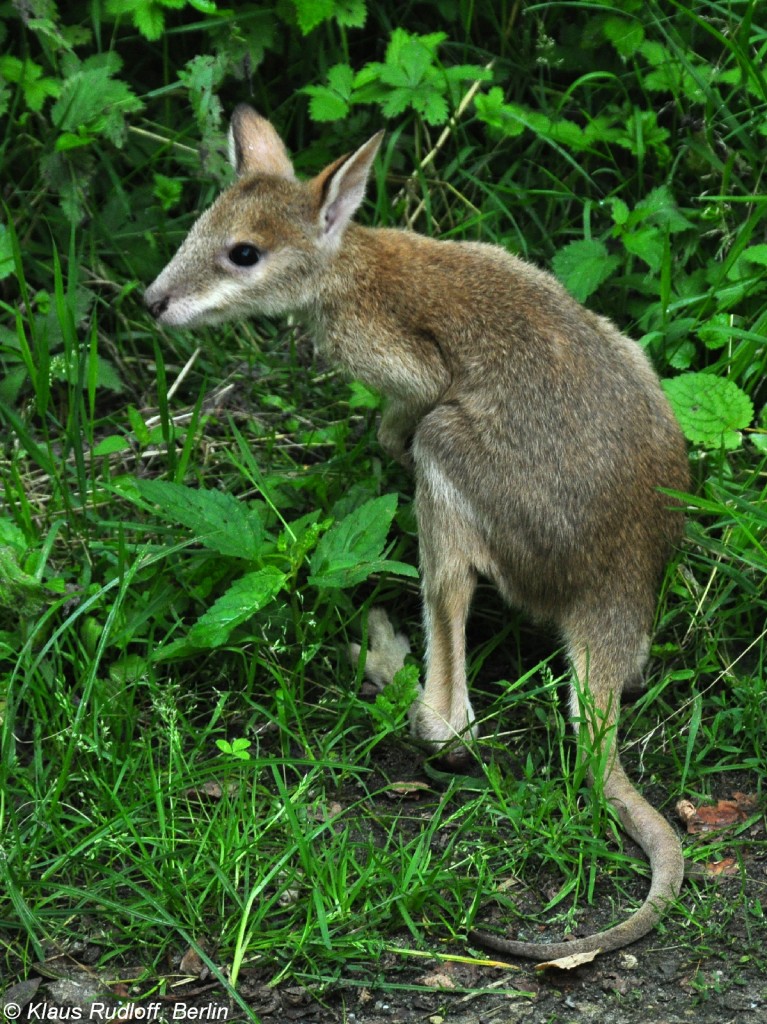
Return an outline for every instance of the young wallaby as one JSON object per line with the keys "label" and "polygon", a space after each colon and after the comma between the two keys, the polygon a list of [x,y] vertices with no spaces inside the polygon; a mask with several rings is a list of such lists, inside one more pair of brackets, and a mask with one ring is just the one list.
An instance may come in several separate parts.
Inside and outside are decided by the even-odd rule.
{"label": "young wallaby", "polygon": [[[473,933],[478,942],[511,955],[549,958],[625,946],[649,931],[682,886],[683,860],[680,842],[670,825],[635,789],[620,766],[615,734],[623,685],[640,674],[647,656],[659,578],[682,528],[682,513],[660,489],[687,490],[688,468],[684,441],[651,365],[639,347],[607,321],[580,306],[552,276],[494,245],[434,240],[405,230],[365,228],[353,222],[382,136],[381,132],[307,181],[298,181],[286,149],[271,124],[247,106],[238,106],[230,122],[230,155],[239,179],[197,220],[176,255],[145,293],[146,305],[161,324],[186,327],[260,315],[293,314],[311,327],[319,349],[332,361],[388,398],[378,436],[383,449],[412,469],[415,482],[427,651],[424,688],[411,716],[415,733],[438,751],[470,740],[476,731],[465,671],[465,625],[478,574],[492,579],[507,602],[559,627],[572,666],[571,715],[574,726],[585,724],[595,744],[609,747],[602,787],[625,829],[649,856],[653,876],[647,900],[631,918],[609,930],[576,940],[544,946]],[[588,687],[590,713],[578,696]]]}

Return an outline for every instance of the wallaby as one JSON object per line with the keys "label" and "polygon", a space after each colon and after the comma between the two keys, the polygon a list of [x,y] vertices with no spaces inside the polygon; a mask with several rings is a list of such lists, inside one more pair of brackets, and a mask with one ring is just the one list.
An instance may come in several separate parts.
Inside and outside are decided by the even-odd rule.
{"label": "wallaby", "polygon": [[[318,348],[328,359],[387,398],[378,436],[384,450],[413,470],[427,644],[424,688],[410,715],[415,733],[437,751],[471,740],[477,732],[465,672],[465,626],[478,575],[490,578],[508,602],[559,628],[572,668],[571,717],[575,727],[585,722],[594,743],[609,744],[602,789],[629,835],[646,851],[653,875],[647,900],[631,918],[599,934],[551,945],[512,941],[474,932],[476,941],[510,955],[550,958],[622,947],[650,931],[683,882],[681,842],[669,824],[636,790],[621,768],[615,736],[622,689],[641,672],[646,659],[659,579],[684,525],[681,510],[661,489],[688,490],[688,465],[684,441],[650,363],[638,345],[574,300],[552,276],[498,247],[482,243],[439,241],[405,230],[362,227],[351,220],[362,201],[382,132],[308,181],[298,180],[285,146],[269,122],[244,104],[234,109],[229,136],[230,153],[238,178],[195,223],[174,258],[146,291],[145,302],[160,323],[181,328],[254,316],[291,314],[311,327]],[[578,695],[588,686],[591,710],[587,716]],[[400,662],[407,642],[398,638]]]}

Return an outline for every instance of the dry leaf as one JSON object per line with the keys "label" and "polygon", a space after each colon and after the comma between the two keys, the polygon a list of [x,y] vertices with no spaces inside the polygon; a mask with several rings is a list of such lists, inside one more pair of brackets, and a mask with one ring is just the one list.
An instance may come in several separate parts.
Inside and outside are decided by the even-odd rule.
{"label": "dry leaf", "polygon": [[204,963],[196,950],[191,947],[189,947],[182,957],[179,966],[180,973],[189,977],[205,980],[210,976],[210,972],[208,968]]}
{"label": "dry leaf", "polygon": [[322,803],[316,804],[309,812],[309,817],[316,821],[328,821],[340,815],[343,811],[342,805],[336,801],[332,801],[326,804]]}
{"label": "dry leaf", "polygon": [[[196,788],[187,790],[185,794],[188,799],[200,801],[207,800],[219,800],[224,796],[224,791],[219,783],[211,780]],[[237,783],[231,781],[226,788],[226,792],[228,796],[233,797],[238,793],[239,787]]]}
{"label": "dry leaf", "polygon": [[12,1004],[16,1007],[23,1009],[34,997],[43,979],[38,977],[26,981],[22,981],[8,988],[0,998],[0,1017],[7,1020],[12,1020],[11,1014],[4,1014],[4,1009]]}
{"label": "dry leaf", "polygon": [[434,972],[423,976],[419,979],[420,983],[427,987],[442,989],[455,989],[455,983],[447,974],[438,970]]}
{"label": "dry leaf", "polygon": [[711,862],[699,866],[707,877],[727,877],[734,876],[739,874],[739,866],[734,858],[729,857],[717,862]]}
{"label": "dry leaf", "polygon": [[416,800],[420,799],[423,792],[430,792],[431,788],[429,784],[418,781],[413,781],[409,782],[396,782],[389,785],[384,792],[386,796],[390,799],[402,798]]}
{"label": "dry leaf", "polygon": [[742,823],[757,804],[756,797],[736,792],[733,800],[721,800],[715,805],[704,805],[697,808],[690,800],[680,800],[675,807],[679,817],[685,824],[689,833],[694,834],[727,828]]}
{"label": "dry leaf", "polygon": [[542,970],[550,968],[556,968],[562,970],[571,970],[591,961],[599,954],[600,950],[594,950],[594,951],[571,955],[559,958],[551,961],[540,963],[535,965],[535,970]]}

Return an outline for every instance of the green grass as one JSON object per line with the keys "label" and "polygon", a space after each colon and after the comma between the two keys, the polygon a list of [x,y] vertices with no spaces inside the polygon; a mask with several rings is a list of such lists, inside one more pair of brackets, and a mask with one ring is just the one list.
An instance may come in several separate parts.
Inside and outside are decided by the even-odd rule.
{"label": "green grass", "polygon": [[[378,398],[312,361],[310,340],[281,325],[251,324],[194,335],[157,331],[139,296],[217,188],[217,98],[228,109],[243,96],[230,21],[181,12],[162,42],[142,40],[127,20],[109,24],[83,2],[54,19],[57,33],[76,24],[94,33],[77,53],[119,52],[126,63],[109,80],[126,84],[145,106],[111,128],[85,119],[79,146],[61,147],[66,122],[49,101],[36,112],[22,83],[8,85],[3,158],[13,185],[0,242],[0,420],[3,430],[0,464],[0,974],[19,978],[52,953],[88,941],[104,969],[141,966],[147,990],[188,945],[199,947],[228,991],[238,993],[243,977],[295,981],[315,989],[386,984],[375,967],[381,950],[391,950],[405,977],[421,952],[466,955],[465,929],[496,913],[527,937],[570,929],[597,907],[606,922],[626,915],[643,865],[623,850],[610,813],[588,796],[560,704],[563,666],[552,643],[503,608],[491,588],[481,587],[471,627],[471,665],[484,736],[469,774],[445,778],[408,741],[405,701],[364,700],[345,648],[364,634],[367,608],[382,603],[422,650],[417,582],[402,568],[418,561],[409,479],[384,459],[374,440]],[[441,61],[494,66],[499,106],[469,105],[426,171],[412,172],[443,131],[410,106],[393,120],[366,217],[379,225],[413,218],[417,230],[498,242],[560,272],[571,287],[645,343],[664,377],[703,372],[728,382],[754,405],[747,422],[728,406],[719,426],[690,445],[696,492],[682,556],[665,580],[647,693],[624,712],[621,736],[629,773],[671,814],[676,797],[719,798],[738,788],[761,793],[765,775],[767,603],[764,288],[765,47],[758,4],[674,6],[625,2],[616,6],[479,4],[438,26],[423,23],[419,6],[372,9],[362,31],[330,19],[306,36],[284,24],[284,53],[268,47],[253,79],[257,102],[284,127],[307,173],[380,126],[385,97],[353,106],[346,120],[312,124],[301,89],[309,68],[383,60],[376,41],[401,24],[411,33],[446,30]],[[763,898],[752,885],[718,900],[707,883],[691,882],[656,936],[694,958],[723,947],[764,962]],[[61,90],[71,56],[65,44],[4,13],[6,55],[29,56]],[[757,814],[734,834],[687,841],[691,860],[706,863],[734,853],[747,867],[765,845]],[[367,507],[377,539],[355,555],[361,570],[337,584],[348,525]],[[246,578],[253,614],[229,627],[213,609]],[[201,69],[179,84],[176,73],[199,52],[219,55],[206,93]],[[183,499],[146,481],[194,487],[201,505],[162,504]],[[225,501],[234,530],[213,531],[217,501]],[[586,264],[568,245],[591,243],[587,280],[574,274]],[[208,165],[199,179],[195,146],[206,140]],[[628,25],[642,32],[619,45],[609,39]],[[246,758],[220,748],[247,739]],[[252,540],[240,555],[232,546],[246,531]],[[365,504],[389,493],[391,507]]]}

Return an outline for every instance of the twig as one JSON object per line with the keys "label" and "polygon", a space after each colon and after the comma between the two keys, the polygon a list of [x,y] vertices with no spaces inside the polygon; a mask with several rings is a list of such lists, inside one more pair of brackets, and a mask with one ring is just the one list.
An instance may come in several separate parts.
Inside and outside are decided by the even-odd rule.
{"label": "twig", "polygon": [[[416,180],[419,173],[434,161],[437,155],[446,143],[461,118],[481,87],[483,79],[477,79],[471,86],[461,101],[455,112],[450,118],[433,147],[424,157],[408,178],[394,199],[395,204],[404,198],[410,184]],[[485,70],[491,70],[495,61],[491,61],[485,66]],[[423,204],[423,200],[419,205],[419,211]]]}

